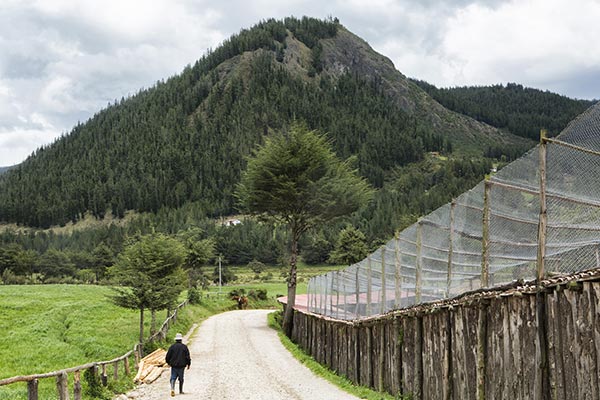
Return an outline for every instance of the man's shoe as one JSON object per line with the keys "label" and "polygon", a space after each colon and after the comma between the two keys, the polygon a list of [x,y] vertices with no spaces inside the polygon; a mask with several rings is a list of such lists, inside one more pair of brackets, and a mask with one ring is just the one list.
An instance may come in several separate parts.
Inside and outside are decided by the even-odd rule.
{"label": "man's shoe", "polygon": [[176,391],[172,390],[170,392],[171,397],[174,397],[175,396],[175,392]]}

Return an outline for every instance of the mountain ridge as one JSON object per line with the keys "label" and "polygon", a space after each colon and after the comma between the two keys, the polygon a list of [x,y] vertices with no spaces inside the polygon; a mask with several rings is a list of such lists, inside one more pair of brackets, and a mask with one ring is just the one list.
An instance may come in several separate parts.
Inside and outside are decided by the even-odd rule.
{"label": "mountain ridge", "polygon": [[188,202],[200,202],[206,215],[219,215],[233,212],[233,188],[245,163],[244,157],[271,131],[285,129],[294,118],[302,119],[312,128],[330,133],[340,157],[357,156],[359,169],[375,186],[383,187],[393,170],[423,160],[427,151],[480,157],[492,145],[502,149],[529,147],[533,143],[447,110],[395,69],[392,63],[335,21],[287,18],[282,21],[268,20],[235,35],[181,73],[99,112],[84,124],[77,125],[70,134],[39,150],[30,158],[0,179],[0,220],[43,227],[81,219],[88,212],[101,219],[108,210],[120,217],[128,210],[157,212],[161,207],[177,208]]}
{"label": "mountain ridge", "polygon": [[527,138],[538,140],[540,129],[546,129],[550,137],[557,135],[571,120],[597,102],[597,100],[589,100],[573,99],[554,93],[524,86],[516,83],[499,84],[486,86],[466,86],[446,88],[438,88],[424,81],[411,78],[412,82],[421,88],[446,108],[473,118],[502,130],[511,132],[516,135]]}

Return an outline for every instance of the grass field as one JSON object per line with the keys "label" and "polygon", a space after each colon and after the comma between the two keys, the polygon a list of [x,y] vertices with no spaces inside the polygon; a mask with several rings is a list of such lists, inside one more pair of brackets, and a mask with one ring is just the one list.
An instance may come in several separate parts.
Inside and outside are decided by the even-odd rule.
{"label": "grass field", "polygon": [[[139,335],[139,312],[118,307],[112,304],[109,297],[112,293],[109,287],[81,285],[38,285],[20,286],[0,285],[0,379],[21,375],[39,374],[93,362],[113,359],[131,350]],[[235,304],[227,295],[231,290],[243,288],[247,293],[258,288],[267,290],[268,299],[263,301],[250,299],[250,308],[279,308],[275,299],[276,295],[287,295],[287,286],[281,274],[283,270],[277,267],[267,267],[256,280],[255,273],[246,267],[231,267],[231,271],[239,277],[235,284],[222,287],[220,296],[217,286],[203,292],[201,305],[184,307],[177,324],[168,334],[172,338],[177,331],[186,332],[193,323],[197,323],[211,315],[235,308]],[[326,272],[336,268],[330,266],[308,267],[300,264],[298,272],[299,281],[297,290],[299,294],[306,293],[306,285],[309,277]],[[27,398],[25,382],[0,387],[0,400]],[[56,398],[55,382],[53,378],[40,380],[40,399]],[[131,379],[127,378],[115,383],[110,380],[109,390],[120,392],[131,386]],[[145,330],[148,337],[150,316],[147,312]],[[158,316],[159,325],[165,318],[167,313],[161,312]],[[112,398],[107,390],[104,398]],[[270,272],[272,277],[265,280]]]}
{"label": "grass field", "polygon": [[[139,312],[114,306],[109,300],[110,288],[100,286],[56,285],[8,286],[0,286],[0,367],[0,379],[21,375],[39,374],[71,367],[91,362],[110,360],[131,350],[139,335]],[[211,315],[235,308],[235,304],[226,294],[237,286],[227,286],[222,289],[223,295],[203,296],[202,305],[184,307],[176,324],[169,332],[171,339],[178,330],[185,333],[193,323],[197,323]],[[27,398],[25,382],[0,387],[0,400]],[[269,300],[249,304],[254,308],[275,307],[277,303],[273,296],[285,283],[251,285],[247,287],[268,289]],[[53,378],[40,380],[40,399],[56,398],[55,384]],[[116,383],[112,382],[110,389],[121,391],[131,386],[131,377]],[[160,312],[158,317],[160,325],[166,316],[166,312]],[[150,318],[147,314],[145,330],[148,336]],[[111,398],[107,391],[105,398]]]}

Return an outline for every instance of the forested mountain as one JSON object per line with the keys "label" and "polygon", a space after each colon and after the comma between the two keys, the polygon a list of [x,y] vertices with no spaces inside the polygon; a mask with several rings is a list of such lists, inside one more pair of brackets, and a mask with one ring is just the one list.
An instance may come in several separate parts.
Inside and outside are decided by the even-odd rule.
{"label": "forested mountain", "polygon": [[1,174],[7,171],[10,167],[0,167],[0,174]]}
{"label": "forested mountain", "polygon": [[595,101],[573,99],[546,91],[524,87],[520,84],[512,83],[505,85],[456,87],[452,88],[438,88],[424,81],[412,80],[443,106],[458,113],[464,114],[498,128],[505,129],[518,136],[538,140],[541,129],[548,129],[548,136],[554,136],[561,132],[571,120],[595,103]]}
{"label": "forested mountain", "polygon": [[507,154],[524,151],[531,143],[445,109],[395,69],[388,59],[376,53],[363,41],[348,31],[335,20],[287,19],[265,21],[232,37],[179,74],[133,96],[113,104],[50,145],[40,149],[24,162],[0,178],[0,221],[43,227],[80,220],[87,211],[100,218],[109,210],[116,216],[122,216],[126,210],[155,212],[163,207],[177,208],[189,202],[200,203],[206,215],[222,215],[234,212],[233,188],[245,164],[244,158],[269,132],[286,128],[293,119],[305,121],[309,127],[327,132],[334,141],[339,157],[357,156],[360,171],[375,187],[382,187],[395,169],[423,160],[428,152],[480,156],[492,145]]}

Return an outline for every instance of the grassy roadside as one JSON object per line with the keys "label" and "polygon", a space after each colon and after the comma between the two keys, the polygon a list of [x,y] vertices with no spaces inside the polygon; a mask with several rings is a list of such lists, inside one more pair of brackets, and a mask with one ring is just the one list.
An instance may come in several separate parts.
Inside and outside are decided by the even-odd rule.
{"label": "grassy roadside", "polygon": [[386,393],[378,392],[363,386],[357,386],[348,379],[342,376],[338,375],[330,369],[320,364],[286,336],[281,329],[281,325],[279,319],[281,315],[281,311],[277,311],[267,315],[269,327],[275,329],[284,347],[299,361],[311,370],[314,374],[323,378],[347,392],[361,399],[374,400],[395,400],[404,399],[401,397],[395,397]]}
{"label": "grassy roadside", "polygon": [[[139,335],[139,313],[134,310],[127,310],[113,305],[108,297],[113,293],[109,287],[84,285],[30,285],[22,286],[0,285],[0,379],[21,375],[39,374],[85,364],[90,362],[110,360],[131,350]],[[159,346],[165,347],[171,343],[176,332],[186,333],[194,323],[199,323],[212,315],[237,308],[235,303],[226,295],[238,286],[223,287],[221,295],[203,293],[200,305],[188,305],[181,310],[176,324],[172,326],[165,342],[145,346],[146,353]],[[120,362],[119,381],[113,381],[111,366],[108,389],[100,388],[94,397],[87,394],[90,384],[83,379],[84,399],[111,399],[113,393],[122,393],[133,387],[132,376],[125,376],[123,364]],[[0,387],[0,400],[27,399],[27,386],[24,382]],[[251,286],[266,289],[268,293],[268,300],[250,301],[249,308],[272,308],[276,306],[275,293],[281,289],[280,285],[267,286],[259,283]],[[57,398],[54,378],[39,380],[39,399]],[[149,336],[150,314],[146,313],[145,336]],[[157,319],[159,327],[166,316],[166,312],[158,312]],[[70,391],[72,395],[73,375],[69,379]],[[129,365],[135,365],[132,356]]]}

